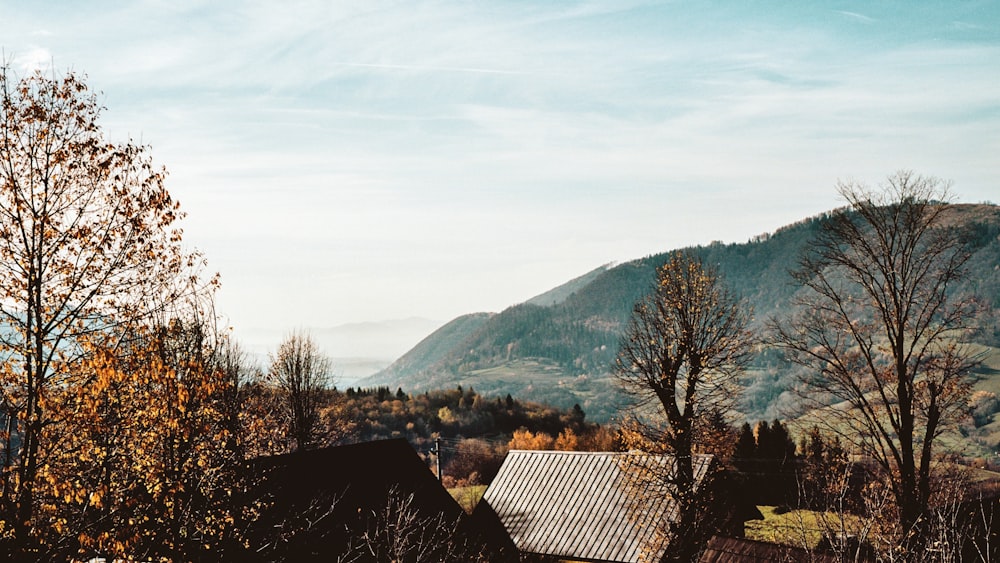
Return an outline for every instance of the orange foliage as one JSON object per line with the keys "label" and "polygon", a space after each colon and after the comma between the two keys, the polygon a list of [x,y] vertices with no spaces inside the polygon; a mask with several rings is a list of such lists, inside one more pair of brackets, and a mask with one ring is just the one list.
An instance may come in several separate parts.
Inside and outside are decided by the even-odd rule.
{"label": "orange foliage", "polygon": [[[144,466],[151,438],[139,430],[152,424],[168,438],[180,434],[165,417],[176,415],[177,424],[199,424],[201,385],[182,379],[192,366],[150,363],[122,368],[96,350],[114,351],[123,338],[149,338],[127,333],[139,324],[156,324],[151,318],[199,289],[214,286],[215,281],[198,282],[201,256],[184,251],[176,222],[183,214],[164,186],[165,171],[153,165],[146,146],[106,141],[97,122],[102,109],[81,78],[73,74],[50,78],[39,71],[19,80],[3,62],[0,66],[0,168],[0,320],[4,328],[0,337],[0,405],[4,427],[0,433],[0,549],[35,559],[96,537],[113,551],[117,540],[128,545],[132,528],[126,519],[118,532],[90,532],[107,526],[103,515],[129,513],[127,498],[123,508],[115,504],[116,471],[131,464],[130,491],[138,492],[137,479],[161,483],[143,494],[160,499],[173,492],[170,472],[155,465]],[[177,451],[170,464],[186,463],[190,453]],[[110,369],[130,376],[110,376]]]}
{"label": "orange foliage", "polygon": [[87,383],[61,391],[60,403],[66,407],[64,425],[46,436],[53,449],[47,453],[37,494],[51,501],[43,504],[35,527],[54,536],[45,542],[59,545],[61,533],[73,534],[80,555],[99,553],[123,558],[158,555],[180,560],[229,533],[235,518],[219,502],[232,493],[235,456],[226,446],[231,443],[229,431],[221,425],[220,398],[227,384],[221,371],[211,365],[211,350],[200,350],[194,330],[174,322],[171,327],[135,333],[131,347],[124,355],[104,348],[94,348],[79,368]]}
{"label": "orange foliage", "polygon": [[550,450],[554,449],[555,441],[549,434],[543,432],[533,433],[525,429],[519,429],[514,432],[513,436],[508,445],[508,450]]}
{"label": "orange foliage", "polygon": [[554,449],[564,451],[579,451],[581,445],[580,440],[572,429],[573,428],[565,428],[557,437],[554,443]]}

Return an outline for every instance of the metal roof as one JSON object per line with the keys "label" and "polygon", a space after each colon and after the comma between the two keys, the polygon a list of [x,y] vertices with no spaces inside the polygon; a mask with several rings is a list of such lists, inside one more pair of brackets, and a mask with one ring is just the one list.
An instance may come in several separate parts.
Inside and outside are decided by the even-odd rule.
{"label": "metal roof", "polygon": [[[577,560],[631,563],[661,552],[664,547],[659,524],[677,519],[677,504],[670,496],[662,478],[674,468],[674,459],[669,456],[633,453],[539,451],[514,450],[509,452],[498,474],[482,498],[500,519],[514,543],[521,552],[549,555]],[[700,482],[707,472],[712,459],[710,455],[697,455],[694,460],[696,481]]]}

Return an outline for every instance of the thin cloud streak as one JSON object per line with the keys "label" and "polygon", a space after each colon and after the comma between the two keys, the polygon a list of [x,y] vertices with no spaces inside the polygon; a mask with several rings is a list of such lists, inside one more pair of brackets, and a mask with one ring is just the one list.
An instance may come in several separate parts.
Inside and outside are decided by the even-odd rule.
{"label": "thin cloud streak", "polygon": [[380,69],[409,71],[432,72],[466,73],[493,74],[524,75],[529,73],[520,71],[480,68],[442,67],[415,65],[362,63],[334,62],[330,66],[339,66]]}
{"label": "thin cloud streak", "polygon": [[834,12],[840,14],[856,21],[868,24],[874,23],[878,21],[871,17],[856,12],[837,10]]}
{"label": "thin cloud streak", "polygon": [[186,241],[203,249],[224,278],[220,306],[238,328],[328,326],[348,322],[415,316],[444,320],[465,312],[502,309],[606,263],[714,240],[739,241],[838,205],[832,186],[840,176],[876,180],[902,166],[952,179],[966,202],[990,199],[1000,179],[994,159],[1000,144],[998,101],[1000,39],[984,30],[964,29],[953,22],[1000,23],[996,11],[976,12],[963,5],[904,10],[851,2],[839,13],[811,4],[714,5],[697,2],[605,2],[472,4],[448,1],[405,4],[375,1],[353,6],[324,2],[261,3],[93,4],[53,16],[19,3],[5,7],[13,30],[4,49],[22,60],[87,72],[91,86],[104,92],[105,126],[114,139],[132,133],[153,145],[153,155],[170,169],[169,187],[187,211]]}

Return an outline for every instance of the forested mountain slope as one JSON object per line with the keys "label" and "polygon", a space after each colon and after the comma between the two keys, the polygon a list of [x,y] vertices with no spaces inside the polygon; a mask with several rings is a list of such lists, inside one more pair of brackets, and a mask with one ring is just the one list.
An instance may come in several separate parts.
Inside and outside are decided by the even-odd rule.
{"label": "forested mountain slope", "polygon": [[[361,382],[399,387],[412,391],[472,384],[480,393],[510,394],[567,407],[578,402],[593,420],[605,420],[615,415],[622,402],[610,374],[622,331],[634,304],[650,289],[656,268],[666,261],[668,252],[609,267],[601,267],[538,297],[496,314],[479,313],[458,318],[431,335],[381,373]],[[806,244],[812,239],[825,216],[817,216],[791,225],[741,244],[714,244],[685,249],[719,270],[728,286],[754,308],[756,326],[761,327],[766,319],[787,313],[797,288],[787,273],[795,268]],[[973,253],[966,283],[956,288],[957,293],[978,295],[984,302],[983,328],[973,337],[977,344],[1000,346],[1000,325],[997,311],[1000,299],[1000,206],[984,205],[953,205],[950,221],[968,230]],[[766,351],[758,357],[746,378],[742,411],[753,419],[781,415],[780,409],[793,406],[795,399],[787,392],[791,384],[789,370],[776,354]]]}

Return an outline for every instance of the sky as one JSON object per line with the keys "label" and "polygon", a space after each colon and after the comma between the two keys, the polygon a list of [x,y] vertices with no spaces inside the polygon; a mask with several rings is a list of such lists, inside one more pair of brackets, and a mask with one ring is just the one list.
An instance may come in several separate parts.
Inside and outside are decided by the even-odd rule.
{"label": "sky", "polygon": [[110,140],[142,142],[169,172],[167,187],[185,211],[185,244],[202,251],[223,280],[217,306],[238,335],[249,335],[251,347],[277,346],[259,335],[413,316],[444,322],[465,313],[503,310],[604,264],[714,241],[739,242],[841,205],[834,189],[838,181],[878,182],[900,168],[951,180],[959,202],[1000,201],[1000,6],[999,2],[575,1],[137,1],[39,2],[0,0],[0,47],[11,68],[22,73],[36,68],[83,73],[105,107],[101,122]]}

